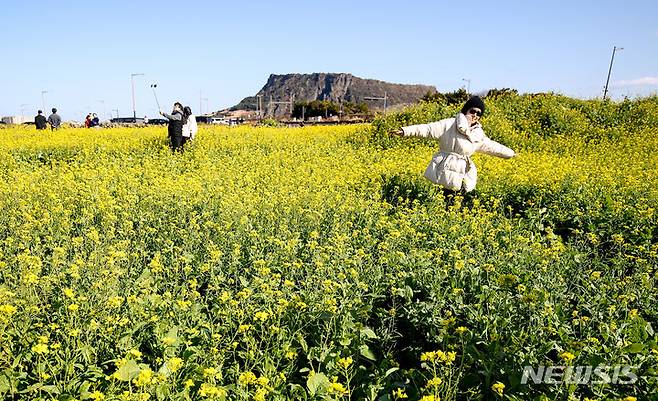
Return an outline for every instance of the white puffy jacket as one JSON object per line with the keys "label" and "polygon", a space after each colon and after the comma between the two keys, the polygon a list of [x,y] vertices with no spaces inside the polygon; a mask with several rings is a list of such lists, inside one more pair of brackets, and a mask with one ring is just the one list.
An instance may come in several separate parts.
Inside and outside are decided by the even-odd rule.
{"label": "white puffy jacket", "polygon": [[192,113],[188,118],[188,119],[187,123],[183,125],[182,132],[182,136],[185,137],[189,138],[193,140],[198,130],[197,121],[196,123],[196,118]]}
{"label": "white puffy jacket", "polygon": [[476,188],[477,172],[475,165],[470,157],[473,153],[478,152],[505,158],[515,157],[515,152],[509,148],[488,138],[479,123],[469,127],[468,120],[464,114],[458,113],[455,118],[450,118],[427,124],[414,125],[402,128],[404,136],[417,136],[438,139],[440,143],[440,151],[434,154],[432,159],[425,172],[424,176],[432,182],[456,191],[463,189],[468,192]]}

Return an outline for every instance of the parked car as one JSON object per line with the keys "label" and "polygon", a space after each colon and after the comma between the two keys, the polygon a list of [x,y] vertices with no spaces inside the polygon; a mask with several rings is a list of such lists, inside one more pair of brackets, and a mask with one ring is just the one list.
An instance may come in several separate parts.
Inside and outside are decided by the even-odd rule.
{"label": "parked car", "polygon": [[166,119],[149,119],[148,121],[148,125],[163,125],[168,124],[168,120]]}

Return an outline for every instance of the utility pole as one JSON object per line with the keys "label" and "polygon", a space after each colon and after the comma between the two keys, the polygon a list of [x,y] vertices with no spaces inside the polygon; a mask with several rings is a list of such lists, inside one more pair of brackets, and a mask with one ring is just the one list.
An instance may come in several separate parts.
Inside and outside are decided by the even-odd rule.
{"label": "utility pole", "polygon": [[45,94],[49,92],[45,90],[43,90],[41,91],[42,103],[42,110],[45,114],[46,113],[45,100]]}
{"label": "utility pole", "polygon": [[384,96],[382,97],[373,97],[371,96],[362,98],[365,100],[383,100],[384,106],[384,115],[386,115],[387,109],[387,92],[384,92]]}
{"label": "utility pole", "polygon": [[262,94],[258,94],[256,95],[257,99],[257,110],[259,121],[262,117],[263,110],[262,101]]}
{"label": "utility pole", "polygon": [[271,97],[270,95],[270,100],[268,106],[268,112],[271,113],[274,118],[274,115],[272,107],[274,105],[288,105],[290,106],[291,114],[292,116],[292,112],[293,102],[294,97],[292,94],[289,101],[273,101],[272,95]]}
{"label": "utility pole", "polygon": [[132,75],[131,73],[131,78],[132,96],[133,116],[136,121],[136,111],[135,96],[134,77],[137,76],[143,76],[146,74],[142,73],[133,73]]}
{"label": "utility pole", "polygon": [[105,101],[103,100],[97,100],[98,102],[102,104],[103,112],[102,116],[103,116],[104,119],[107,115],[105,105]]}
{"label": "utility pole", "polygon": [[611,74],[611,72],[614,60],[615,52],[618,50],[623,50],[623,48],[618,48],[615,46],[613,46],[613,50],[610,64],[606,82],[604,90],[603,99],[604,100],[606,100],[606,96],[608,91],[608,86]]}
{"label": "utility pole", "polygon": [[119,117],[119,110],[117,109],[113,109],[111,110],[116,112],[117,120]]}
{"label": "utility pole", "polygon": [[206,101],[206,113],[210,112],[209,111],[208,100],[209,99],[201,96],[201,92],[200,90],[199,106],[200,104],[199,111],[199,115],[203,115],[203,109],[202,105],[204,100]]}

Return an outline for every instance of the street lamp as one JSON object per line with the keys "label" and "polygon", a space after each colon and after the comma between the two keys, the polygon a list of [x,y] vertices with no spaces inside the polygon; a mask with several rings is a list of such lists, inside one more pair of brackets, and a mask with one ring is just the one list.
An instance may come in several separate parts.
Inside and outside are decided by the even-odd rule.
{"label": "street lamp", "polygon": [[467,82],[467,94],[470,95],[470,89],[471,79],[462,78],[462,81]]}
{"label": "street lamp", "polygon": [[613,46],[613,50],[607,78],[606,82],[603,97],[603,101],[604,99],[605,101],[608,90],[608,86],[614,59],[615,53],[618,50],[622,50],[625,48],[618,48],[615,46]]}
{"label": "street lamp", "polygon": [[42,109],[44,113],[46,112],[45,103],[45,94],[49,92],[45,90],[43,90],[42,92],[41,90],[42,104]]}
{"label": "street lamp", "polygon": [[208,112],[208,98],[204,97],[202,97],[202,92],[200,89],[199,95],[200,93],[199,104],[199,115],[203,115],[203,109],[202,104],[204,100],[206,103],[206,112]]}
{"label": "street lamp", "polygon": [[24,112],[25,106],[29,106],[31,104],[22,104],[20,105],[21,111],[21,116],[24,120]]}
{"label": "street lamp", "polygon": [[103,118],[106,118],[107,112],[106,114],[105,101],[103,100],[98,100],[96,101],[102,104],[103,111],[103,115],[102,113]]}
{"label": "street lamp", "polygon": [[135,119],[136,122],[136,113],[135,96],[134,77],[137,76],[143,76],[146,74],[142,73],[133,73],[132,75],[131,73],[131,78],[132,96],[133,116]]}

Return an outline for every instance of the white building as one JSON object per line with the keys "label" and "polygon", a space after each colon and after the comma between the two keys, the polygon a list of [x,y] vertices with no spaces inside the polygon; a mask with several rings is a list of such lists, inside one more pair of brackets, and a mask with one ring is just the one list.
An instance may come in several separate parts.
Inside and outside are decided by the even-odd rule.
{"label": "white building", "polygon": [[33,117],[23,116],[5,116],[7,117],[2,117],[1,121],[7,124],[22,124],[28,122],[33,122],[34,118]]}

